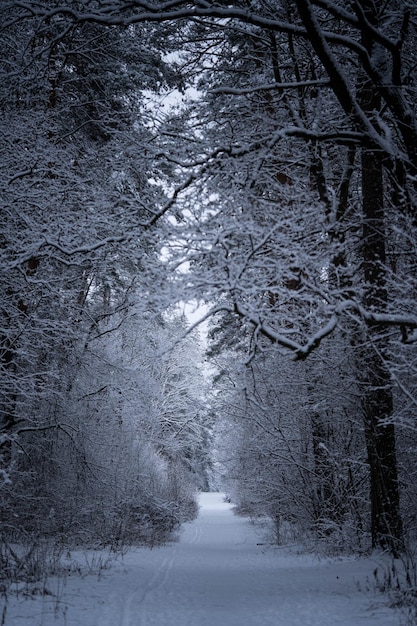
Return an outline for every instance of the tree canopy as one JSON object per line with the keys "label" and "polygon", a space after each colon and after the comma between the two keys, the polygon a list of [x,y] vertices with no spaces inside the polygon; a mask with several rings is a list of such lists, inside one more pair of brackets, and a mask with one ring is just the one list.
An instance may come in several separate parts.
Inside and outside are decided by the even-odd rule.
{"label": "tree canopy", "polygon": [[[228,2],[206,0],[54,2],[28,0],[2,4],[1,85],[4,180],[2,186],[2,365],[6,383],[3,393],[4,471],[13,465],[14,438],[26,429],[37,431],[30,444],[37,452],[42,429],[62,428],[62,405],[72,407],[80,373],[87,367],[91,388],[82,388],[82,398],[89,399],[77,417],[77,429],[91,419],[91,398],[110,393],[113,416],[110,432],[134,403],[144,435],[139,446],[156,473],[164,474],[179,503],[186,500],[190,474],[198,485],[207,484],[207,444],[212,434],[212,410],[205,410],[198,392],[203,379],[180,361],[197,359],[190,342],[178,358],[151,366],[159,345],[188,332],[182,321],[167,322],[177,304],[191,300],[206,304],[213,319],[209,351],[220,364],[216,434],[237,452],[231,465],[234,492],[242,505],[272,517],[277,525],[292,524],[327,537],[353,528],[350,538],[368,531],[371,546],[403,551],[415,507],[403,505],[413,490],[406,449],[415,450],[416,250],[417,232],[416,9],[412,1],[390,0],[381,6],[374,0],[240,0]],[[96,358],[110,364],[117,384],[110,384]],[[129,341],[147,358],[125,355]],[[134,384],[129,372],[132,368],[141,372]],[[239,437],[225,435],[235,427]]]}

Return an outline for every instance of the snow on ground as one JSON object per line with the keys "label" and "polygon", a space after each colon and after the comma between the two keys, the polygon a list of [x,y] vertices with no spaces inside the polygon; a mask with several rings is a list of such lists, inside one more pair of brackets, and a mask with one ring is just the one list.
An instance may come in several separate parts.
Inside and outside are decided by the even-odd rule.
{"label": "snow on ground", "polygon": [[399,626],[399,615],[386,606],[386,598],[366,589],[376,563],[370,559],[350,560],[325,559],[320,561],[310,556],[293,554],[288,550],[263,545],[258,531],[248,520],[235,516],[230,505],[224,502],[221,493],[201,494],[199,518],[184,527],[179,542],[152,549],[139,548],[129,552],[100,575],[68,576],[65,581],[48,581],[48,587],[55,595],[24,597],[22,593],[8,599],[4,626],[373,626]]}

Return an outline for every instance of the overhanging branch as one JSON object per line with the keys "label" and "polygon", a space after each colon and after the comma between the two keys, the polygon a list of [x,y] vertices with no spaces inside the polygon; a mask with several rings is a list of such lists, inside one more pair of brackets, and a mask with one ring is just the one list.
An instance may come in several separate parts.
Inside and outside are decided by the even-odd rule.
{"label": "overhanging branch", "polygon": [[[313,351],[319,347],[323,339],[331,335],[338,326],[340,317],[345,313],[349,312],[357,315],[357,321],[367,326],[396,327],[402,332],[403,342],[408,344],[417,342],[417,317],[408,315],[384,313],[377,313],[368,310],[353,300],[346,300],[335,307],[327,322],[310,337],[304,344],[296,342],[261,319],[259,315],[237,303],[216,308],[215,312],[221,310],[234,313],[250,322],[258,332],[274,343],[292,352],[294,360],[305,360]],[[404,340],[404,329],[414,330],[411,334],[406,333],[406,337]]]}

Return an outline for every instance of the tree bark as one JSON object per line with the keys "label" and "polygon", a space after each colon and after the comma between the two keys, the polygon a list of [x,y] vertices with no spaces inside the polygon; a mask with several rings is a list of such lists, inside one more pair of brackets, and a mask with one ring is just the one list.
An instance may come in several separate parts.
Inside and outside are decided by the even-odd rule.
{"label": "tree bark", "polygon": [[[362,403],[370,477],[371,529],[373,547],[382,547],[395,553],[402,549],[403,539],[396,454],[395,426],[392,422],[393,404],[392,389],[389,372],[384,359],[385,345],[382,328],[370,328],[368,332],[368,343],[363,347],[359,365],[361,369],[363,386]],[[382,155],[376,151],[363,149],[361,166],[362,170],[362,208],[363,216],[362,247],[363,269],[365,286],[363,298],[365,306],[371,309],[376,307],[380,311],[386,307],[387,297],[385,282],[386,266],[385,261],[384,195]],[[366,93],[362,92],[362,98],[366,98]]]}
{"label": "tree bark", "polygon": [[368,347],[367,354],[361,359],[361,363],[365,370],[364,390],[362,397],[362,408],[365,425],[365,434],[368,458],[370,482],[371,526],[372,546],[376,548],[380,547],[387,549],[395,555],[403,549],[403,533],[400,506],[396,453],[396,441],[394,424],[390,422],[393,410],[392,392],[389,374],[385,363],[379,352]]}
{"label": "tree bark", "polygon": [[[403,546],[403,534],[400,505],[396,451],[395,427],[392,421],[393,409],[393,395],[389,372],[385,360],[386,348],[383,327],[370,327],[368,331],[368,340],[362,349],[361,367],[363,385],[362,404],[370,477],[371,525],[372,546],[387,549],[396,554]],[[384,154],[377,148],[362,147],[361,159],[362,199],[362,252],[364,287],[363,303],[370,310],[385,311],[388,299],[386,284],[386,250],[384,188]],[[358,85],[358,100],[371,121],[380,108],[380,95],[369,78],[363,76]],[[373,0],[362,0],[362,8],[369,22],[377,26]],[[375,42],[363,31],[362,42],[371,56]]]}

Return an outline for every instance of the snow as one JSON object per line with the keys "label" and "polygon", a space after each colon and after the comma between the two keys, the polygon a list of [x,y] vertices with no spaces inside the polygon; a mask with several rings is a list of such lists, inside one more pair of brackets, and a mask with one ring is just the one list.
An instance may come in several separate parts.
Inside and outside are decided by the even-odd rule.
{"label": "snow", "polygon": [[[235,515],[230,504],[224,502],[223,494],[209,493],[200,495],[200,513],[198,519],[184,526],[179,541],[151,549],[139,548],[129,551],[96,576],[92,574],[67,576],[65,580],[48,581],[47,588],[56,595],[25,597],[23,592],[9,598],[4,625],[9,626],[216,626],[371,626],[398,626],[401,617],[387,606],[387,598],[372,590],[373,571],[377,563],[371,559],[318,559],[312,556],[293,553],[289,549],[266,544],[258,529],[246,519]],[[96,554],[93,559],[105,558]]]}

